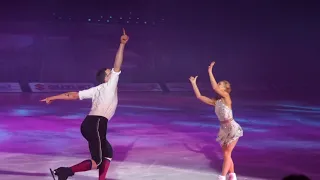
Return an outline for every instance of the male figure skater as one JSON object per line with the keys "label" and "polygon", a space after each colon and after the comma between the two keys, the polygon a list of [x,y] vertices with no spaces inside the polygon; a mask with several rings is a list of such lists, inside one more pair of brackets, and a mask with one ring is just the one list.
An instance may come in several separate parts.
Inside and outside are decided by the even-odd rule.
{"label": "male figure skater", "polygon": [[116,55],[114,65],[112,69],[107,69],[105,68],[98,71],[96,78],[100,85],[89,89],[77,92],[70,92],[46,98],[42,100],[48,104],[55,100],[75,100],[92,99],[92,107],[90,112],[81,124],[81,132],[84,138],[88,141],[91,158],[73,166],[69,167],[60,167],[54,171],[50,170],[53,177],[55,180],[55,175],[58,176],[58,180],[67,180],[68,177],[73,176],[77,172],[87,171],[93,169],[99,169],[99,180],[105,180],[108,169],[113,156],[113,151],[112,147],[106,138],[108,120],[110,120],[114,114],[118,103],[117,90],[117,85],[121,71],[120,69],[122,64],[124,48],[129,39],[123,28],[123,34],[120,39],[120,45]]}

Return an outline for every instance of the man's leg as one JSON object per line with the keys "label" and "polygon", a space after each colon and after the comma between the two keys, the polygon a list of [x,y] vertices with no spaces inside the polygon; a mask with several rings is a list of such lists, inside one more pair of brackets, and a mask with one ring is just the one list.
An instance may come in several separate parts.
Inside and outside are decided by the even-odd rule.
{"label": "man's leg", "polygon": [[113,149],[111,145],[106,138],[103,142],[103,161],[101,165],[99,167],[99,180],[105,180],[107,173],[108,170],[112,159],[113,157]]}
{"label": "man's leg", "polygon": [[74,175],[74,173],[79,172],[87,171],[93,169],[97,169],[97,167],[101,164],[103,159],[102,154],[101,141],[100,134],[99,129],[100,131],[100,118],[99,118],[95,116],[87,116],[83,123],[81,127],[81,131],[82,135],[86,138],[89,144],[89,147],[92,159],[85,160],[77,164],[70,167],[61,167],[55,170],[55,174],[59,177],[59,180],[65,180],[69,177]]}
{"label": "man's leg", "polygon": [[95,164],[96,163],[92,160],[85,160],[77,164],[70,167],[59,167],[58,169],[54,170],[55,175],[57,175],[59,179],[60,180],[65,180],[69,177],[74,175],[77,172],[87,171],[92,169],[93,168],[93,164]]}

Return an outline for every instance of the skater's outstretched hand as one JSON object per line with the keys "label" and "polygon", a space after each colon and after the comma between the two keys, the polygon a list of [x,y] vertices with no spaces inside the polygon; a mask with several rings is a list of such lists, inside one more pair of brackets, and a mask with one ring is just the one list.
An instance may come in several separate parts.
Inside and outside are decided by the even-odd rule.
{"label": "skater's outstretched hand", "polygon": [[41,100],[39,101],[43,102],[46,102],[46,104],[51,104],[53,101],[54,100],[49,97]]}
{"label": "skater's outstretched hand", "polygon": [[194,76],[190,76],[190,78],[189,79],[191,83],[196,83],[198,76],[192,77]]}
{"label": "skater's outstretched hand", "polygon": [[[39,101],[44,102],[48,103],[46,104],[51,104],[53,101],[58,100],[78,100],[80,99],[79,94],[79,92],[69,92],[65,93],[49,97],[48,97]],[[89,89],[82,91],[85,93],[86,93],[90,92],[91,88]],[[81,97],[84,98],[88,98],[86,94],[85,96]]]}
{"label": "skater's outstretched hand", "polygon": [[129,38],[129,36],[127,36],[124,28],[123,29],[123,35],[122,35],[120,40],[121,44],[126,44],[128,42]]}

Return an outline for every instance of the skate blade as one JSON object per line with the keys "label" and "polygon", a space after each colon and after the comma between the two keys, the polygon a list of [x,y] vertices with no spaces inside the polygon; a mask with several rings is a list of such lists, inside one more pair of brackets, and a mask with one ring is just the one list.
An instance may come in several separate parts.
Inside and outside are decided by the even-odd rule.
{"label": "skate blade", "polygon": [[54,180],[56,180],[55,177],[54,171],[50,168],[51,169],[49,169],[52,176]]}

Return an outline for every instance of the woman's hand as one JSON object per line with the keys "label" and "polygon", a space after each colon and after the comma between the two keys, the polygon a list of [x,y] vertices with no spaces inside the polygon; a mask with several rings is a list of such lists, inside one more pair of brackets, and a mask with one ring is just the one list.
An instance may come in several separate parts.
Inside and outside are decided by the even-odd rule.
{"label": "woman's hand", "polygon": [[214,60],[213,63],[212,61],[208,68],[208,72],[212,72],[213,67],[215,64]]}
{"label": "woman's hand", "polygon": [[192,77],[194,76],[190,76],[190,78],[189,79],[191,83],[196,83],[196,81],[198,77],[199,76]]}

